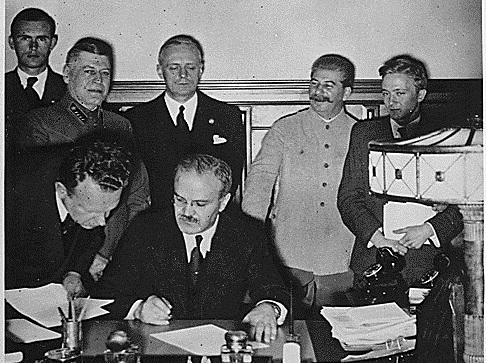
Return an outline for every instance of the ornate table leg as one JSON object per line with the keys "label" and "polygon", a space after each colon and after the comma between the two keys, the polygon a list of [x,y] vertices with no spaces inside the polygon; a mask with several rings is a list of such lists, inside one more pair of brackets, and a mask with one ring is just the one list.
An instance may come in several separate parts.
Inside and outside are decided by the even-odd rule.
{"label": "ornate table leg", "polygon": [[464,256],[466,268],[465,295],[464,340],[464,353],[463,357],[465,363],[484,362],[484,276],[483,253],[484,238],[483,235],[484,220],[483,203],[472,205],[459,205],[464,221]]}

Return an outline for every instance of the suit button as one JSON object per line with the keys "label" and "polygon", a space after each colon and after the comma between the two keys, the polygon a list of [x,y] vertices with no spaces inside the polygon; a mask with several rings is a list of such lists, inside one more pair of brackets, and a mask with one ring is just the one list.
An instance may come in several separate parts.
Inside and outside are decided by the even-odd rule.
{"label": "suit button", "polygon": [[329,144],[325,144],[324,146],[327,150],[329,148]]}
{"label": "suit button", "polygon": [[320,206],[323,207],[325,206],[325,202],[320,202]]}
{"label": "suit button", "polygon": [[324,163],[324,168],[328,168],[329,166],[329,164],[328,163]]}
{"label": "suit button", "polygon": [[329,129],[331,127],[328,125],[326,125],[326,129]]}
{"label": "suit button", "polygon": [[323,182],[322,185],[323,187],[327,187],[328,184],[325,182]]}

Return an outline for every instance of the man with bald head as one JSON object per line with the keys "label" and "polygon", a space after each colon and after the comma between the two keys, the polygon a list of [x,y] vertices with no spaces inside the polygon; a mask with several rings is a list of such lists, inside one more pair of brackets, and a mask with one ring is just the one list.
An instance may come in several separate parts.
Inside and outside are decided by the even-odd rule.
{"label": "man with bald head", "polygon": [[245,141],[244,128],[240,110],[236,107],[211,98],[197,89],[203,73],[205,65],[203,48],[198,40],[191,36],[182,34],[171,37],[162,45],[158,54],[157,74],[165,83],[166,88],[164,93],[153,100],[128,110],[126,115],[130,120],[140,148],[140,153],[148,171],[150,183],[152,207],[160,209],[171,205],[173,185],[171,172],[180,157],[190,153],[206,153],[224,160],[232,167],[233,177],[233,195],[241,181],[242,169],[245,158]]}

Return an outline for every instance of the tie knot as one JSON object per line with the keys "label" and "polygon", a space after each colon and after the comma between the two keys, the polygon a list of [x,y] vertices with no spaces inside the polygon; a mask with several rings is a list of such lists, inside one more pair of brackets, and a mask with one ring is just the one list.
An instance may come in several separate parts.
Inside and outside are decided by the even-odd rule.
{"label": "tie knot", "polygon": [[27,80],[27,88],[32,88],[34,84],[38,81],[38,78],[36,77],[28,77]]}
{"label": "tie knot", "polygon": [[201,241],[202,243],[203,237],[201,235],[197,235],[195,236],[196,246],[199,250],[200,249]]}
{"label": "tie knot", "polygon": [[185,108],[182,104],[179,108],[179,113],[182,114],[184,113]]}

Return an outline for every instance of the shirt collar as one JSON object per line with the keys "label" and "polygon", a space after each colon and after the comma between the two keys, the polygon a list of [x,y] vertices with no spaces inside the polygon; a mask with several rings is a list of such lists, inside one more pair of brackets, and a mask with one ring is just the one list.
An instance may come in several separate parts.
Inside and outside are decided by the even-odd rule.
{"label": "shirt collar", "polygon": [[390,116],[390,121],[392,132],[394,138],[401,138],[401,136],[398,130],[401,127],[408,127],[411,125],[415,125],[419,123],[420,121],[420,114],[416,119],[406,125],[403,126],[399,124],[393,119]]}
{"label": "shirt collar", "polygon": [[184,114],[187,125],[188,123],[189,130],[192,130],[194,121],[194,118],[198,101],[198,97],[197,92],[187,101],[185,103],[181,103],[173,99],[169,96],[167,92],[165,92],[164,99],[171,117],[175,126],[177,126],[177,116],[179,113],[179,109],[182,104],[185,107]]}
{"label": "shirt collar", "polygon": [[187,261],[190,262],[191,253],[193,249],[196,245],[195,238],[196,235],[201,235],[203,238],[200,248],[203,258],[205,258],[207,253],[210,252],[212,239],[215,233],[219,220],[219,215],[218,215],[214,224],[208,229],[200,233],[194,234],[187,234],[183,233],[186,249]]}
{"label": "shirt collar", "polygon": [[40,96],[38,97],[42,98],[44,92],[46,80],[47,78],[48,70],[47,66],[46,68],[43,72],[38,75],[34,76],[29,75],[18,67],[17,68],[17,73],[20,79],[22,86],[24,90],[27,85],[27,79],[30,77],[36,77],[38,78],[37,82],[33,85],[33,87]]}
{"label": "shirt collar", "polygon": [[56,201],[58,211],[59,213],[61,223],[62,222],[65,220],[68,214],[68,210],[67,210],[58,193],[56,189],[55,191]]}
{"label": "shirt collar", "polygon": [[[97,119],[101,119],[103,116],[103,110],[100,104],[96,109],[92,111],[88,109],[85,107],[72,96],[69,91],[67,91],[64,98],[66,99],[65,103],[70,109],[74,102],[74,104],[75,108],[83,113],[85,117],[91,117]],[[79,118],[84,122],[85,122],[84,117],[80,117],[79,115],[75,115]],[[74,110],[73,108],[72,111]]]}
{"label": "shirt collar", "polygon": [[314,110],[313,110],[311,106],[311,108],[316,115],[322,120],[327,123],[329,123],[333,121],[339,117],[340,117],[340,115],[344,113],[344,108],[342,108],[340,112],[336,115],[333,117],[329,119],[326,119],[320,115]]}

